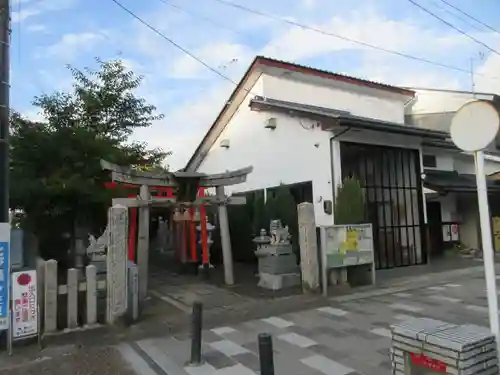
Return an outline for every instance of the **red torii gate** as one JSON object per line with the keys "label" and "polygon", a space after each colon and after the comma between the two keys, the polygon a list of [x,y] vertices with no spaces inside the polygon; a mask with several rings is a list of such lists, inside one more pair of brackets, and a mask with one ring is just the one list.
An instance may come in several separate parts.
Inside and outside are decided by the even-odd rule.
{"label": "red torii gate", "polygon": [[[196,225],[194,219],[194,208],[190,207],[189,234],[185,225],[182,228],[182,244],[180,248],[176,248],[176,253],[179,260],[188,259],[187,254],[187,242],[186,237],[190,238],[190,260],[193,264],[198,262],[198,255],[196,241]],[[128,235],[128,260],[136,262],[137,221],[138,217],[138,207],[129,207],[130,217]],[[209,254],[206,209],[205,205],[201,204],[199,208],[200,214],[201,242],[201,259],[203,265],[209,265]],[[159,186],[148,186],[151,195],[160,199],[164,199],[175,200],[176,198],[171,187]],[[112,181],[103,183],[107,189],[114,190],[121,188],[139,190],[142,185],[136,184]],[[198,188],[197,197],[201,198],[205,197],[205,187]],[[129,194],[127,198],[137,198],[137,194]]]}
{"label": "red torii gate", "polygon": [[[234,284],[234,279],[232,261],[232,254],[227,213],[227,204],[245,204],[245,197],[226,197],[224,187],[245,182],[248,174],[254,169],[249,167],[223,173],[209,175],[195,172],[147,172],[134,170],[129,167],[120,166],[101,160],[101,165],[104,170],[111,171],[111,182],[105,185],[109,188],[123,187],[136,189],[140,188],[143,193],[138,196],[135,194],[128,198],[113,198],[113,204],[121,204],[135,210],[131,210],[131,224],[129,229],[128,254],[129,259],[133,261],[137,259],[139,268],[139,284],[147,273],[147,260],[140,261],[141,254],[144,254],[143,246],[136,252],[135,242],[137,235],[137,220],[138,212],[136,207],[147,207],[156,204],[168,204],[182,208],[187,208],[189,215],[189,232],[185,220],[182,226],[181,245],[176,244],[176,253],[183,264],[190,257],[192,262],[198,263],[196,240],[196,229],[194,220],[194,207],[199,205],[201,225],[201,233],[202,261],[203,269],[208,273],[209,263],[209,255],[206,210],[206,204],[216,204],[218,207],[225,280],[226,284],[230,285]],[[217,190],[215,196],[207,196],[205,189],[213,187]],[[187,239],[189,235],[191,251],[189,257]]]}

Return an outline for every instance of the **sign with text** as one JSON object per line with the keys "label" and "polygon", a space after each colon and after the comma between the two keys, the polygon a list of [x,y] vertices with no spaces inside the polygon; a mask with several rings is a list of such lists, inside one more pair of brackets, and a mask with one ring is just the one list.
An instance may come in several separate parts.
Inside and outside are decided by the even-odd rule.
{"label": "sign with text", "polygon": [[362,224],[360,225],[336,225],[324,227],[323,243],[322,245],[326,254],[326,265],[330,268],[336,268],[364,264],[371,264],[373,261],[373,239],[372,228],[370,224]]}
{"label": "sign with text", "polygon": [[410,370],[409,374],[416,375],[440,375],[447,374],[447,365],[443,362],[436,359],[431,358],[425,355],[420,353],[416,353],[408,352],[406,355],[406,361],[409,366]]}
{"label": "sign with text", "polygon": [[30,270],[28,271],[23,271],[12,273],[12,304],[13,302],[12,332],[13,338],[16,339],[38,335],[38,312],[37,289],[37,275],[35,270]]}
{"label": "sign with text", "polygon": [[9,328],[9,277],[10,265],[9,261],[10,247],[10,223],[2,223],[0,226],[0,331],[5,330]]}

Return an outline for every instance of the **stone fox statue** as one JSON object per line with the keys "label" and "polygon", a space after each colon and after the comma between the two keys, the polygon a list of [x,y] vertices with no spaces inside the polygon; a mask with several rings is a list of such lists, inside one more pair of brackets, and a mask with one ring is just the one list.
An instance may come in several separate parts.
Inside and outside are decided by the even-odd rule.
{"label": "stone fox statue", "polygon": [[280,220],[271,220],[270,227],[271,238],[271,242],[272,244],[283,243],[287,243],[289,240],[291,236],[290,235],[288,226],[282,227],[282,224]]}

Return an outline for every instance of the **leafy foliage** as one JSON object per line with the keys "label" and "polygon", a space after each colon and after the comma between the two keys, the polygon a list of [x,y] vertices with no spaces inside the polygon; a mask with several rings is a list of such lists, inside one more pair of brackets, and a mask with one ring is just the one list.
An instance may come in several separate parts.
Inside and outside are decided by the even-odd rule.
{"label": "leafy foliage", "polygon": [[341,186],[338,187],[335,206],[334,215],[335,224],[343,225],[352,224],[360,224],[365,222],[365,202],[362,188],[358,180],[354,178],[346,178]]}
{"label": "leafy foliage", "polygon": [[100,160],[105,159],[117,164],[135,166],[141,169],[163,169],[162,162],[168,154],[159,149],[148,149],[145,144],[127,142],[134,129],[149,126],[163,116],[156,114],[156,108],[134,94],[143,79],[127,69],[120,60],[104,61],[97,59],[98,70],[86,68],[82,70],[69,66],[74,82],[71,92],[56,92],[35,97],[33,103],[46,120],[42,122],[30,121],[14,111],[11,115],[11,208],[21,210],[25,214],[21,224],[42,236],[57,236],[64,232],[73,233],[75,223],[95,224],[94,230],[102,229],[106,219],[106,211],[111,202],[111,191],[104,189],[103,182],[110,179],[108,174],[101,170]]}

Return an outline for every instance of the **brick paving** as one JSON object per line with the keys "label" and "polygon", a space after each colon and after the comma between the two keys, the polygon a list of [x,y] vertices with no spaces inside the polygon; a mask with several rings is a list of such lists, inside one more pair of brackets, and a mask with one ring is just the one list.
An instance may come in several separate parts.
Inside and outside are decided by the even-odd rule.
{"label": "brick paving", "polygon": [[392,373],[389,359],[390,335],[389,327],[393,323],[413,317],[430,317],[454,323],[470,323],[488,326],[487,304],[484,279],[476,274],[460,280],[422,288],[377,295],[346,298],[332,298],[327,305],[303,311],[283,314],[234,324],[226,324],[203,332],[203,352],[205,363],[199,367],[186,366],[189,354],[189,339],[185,336],[139,340],[132,343],[121,344],[119,348],[138,375],[254,375],[259,373],[256,338],[259,333],[266,332],[273,336],[276,374],[313,375],[386,375]]}

